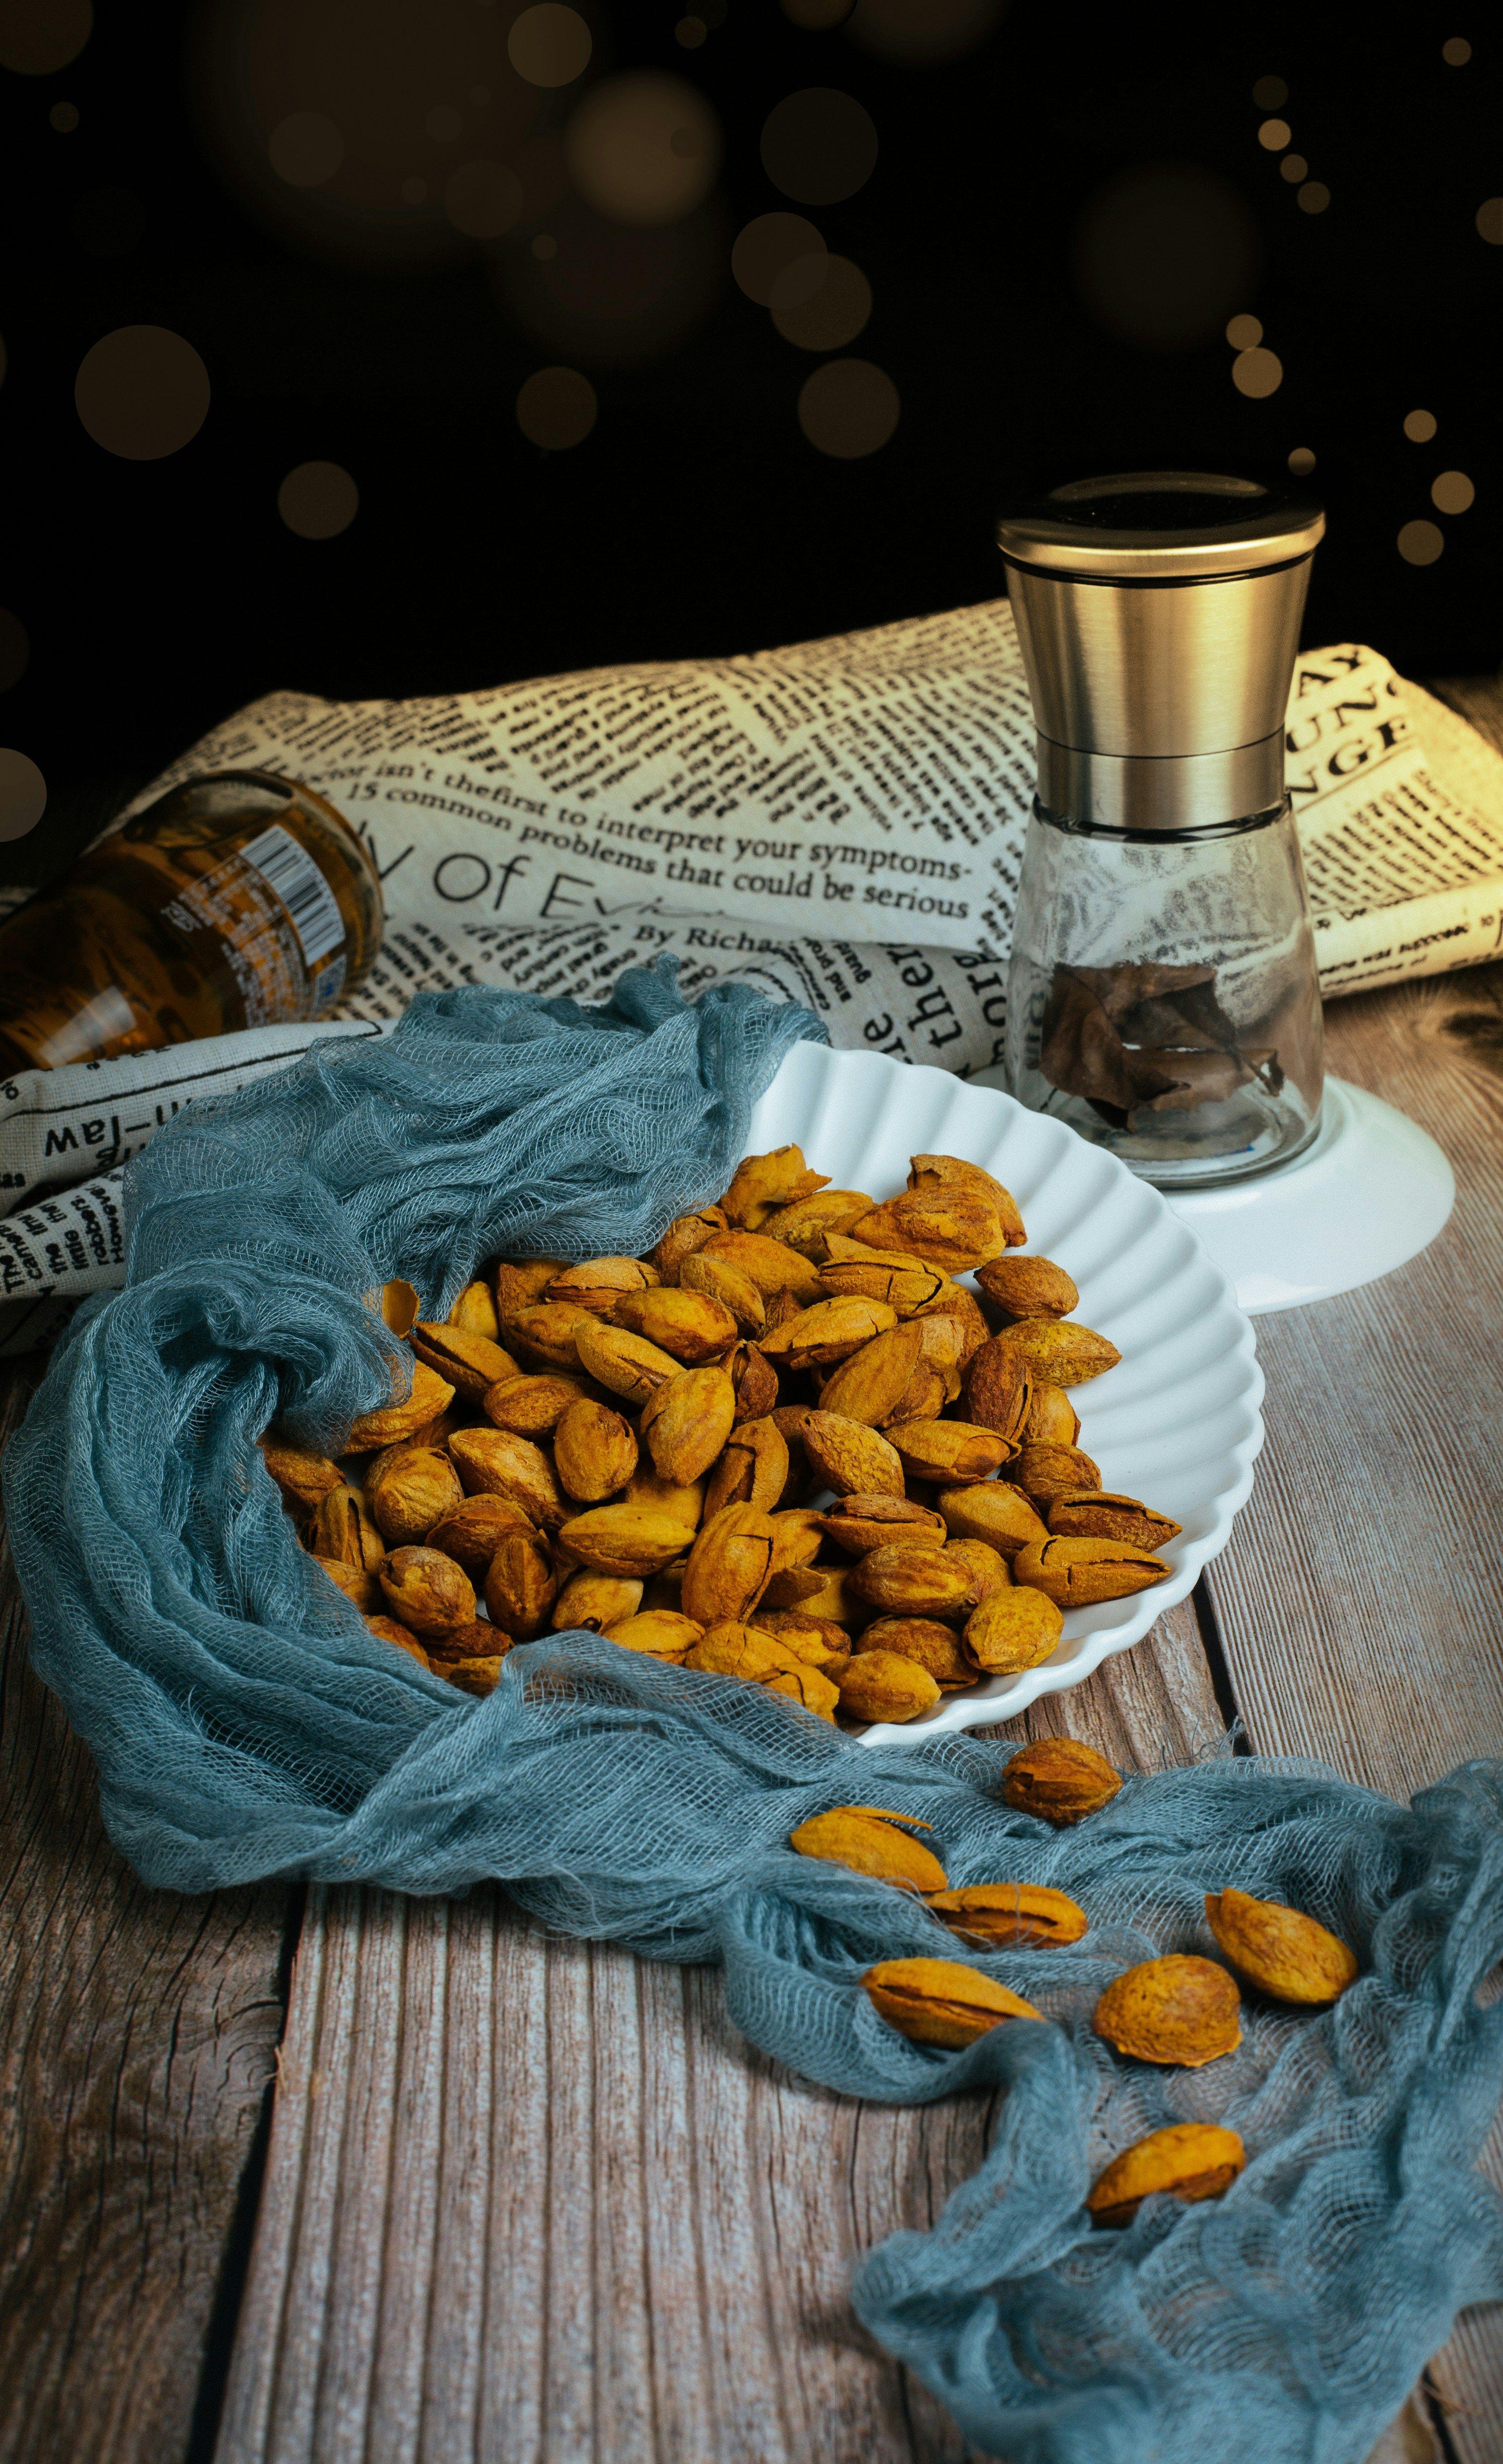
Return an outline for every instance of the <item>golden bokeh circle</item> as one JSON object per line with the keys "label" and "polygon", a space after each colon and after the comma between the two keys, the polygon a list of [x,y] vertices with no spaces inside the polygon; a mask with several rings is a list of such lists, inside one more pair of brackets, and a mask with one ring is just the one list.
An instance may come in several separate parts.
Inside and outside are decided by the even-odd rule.
{"label": "golden bokeh circle", "polygon": [[360,506],[357,483],[341,465],[317,459],[298,465],[283,478],[277,493],[277,511],[286,527],[301,538],[319,541],[338,536],[350,526]]}
{"label": "golden bokeh circle", "polygon": [[581,372],[566,366],[548,366],[537,371],[524,382],[517,396],[516,416],[522,433],[530,442],[550,452],[568,450],[584,441],[595,426],[599,407],[594,388]]}
{"label": "golden bokeh circle", "polygon": [[1280,176],[1291,185],[1302,183],[1308,175],[1309,165],[1307,159],[1296,153],[1290,153],[1283,158],[1279,165]]}
{"label": "golden bokeh circle", "polygon": [[658,227],[681,221],[701,203],[714,184],[722,151],[718,123],[707,99],[683,78],[652,71],[629,71],[600,82],[582,99],[565,131],[565,156],[576,187],[586,202],[611,220],[639,227]]}
{"label": "golden bokeh circle", "polygon": [[1277,112],[1288,101],[1289,90],[1286,81],[1277,76],[1264,76],[1256,81],[1251,90],[1251,99],[1259,109],[1266,112]]}
{"label": "golden bokeh circle", "polygon": [[1397,538],[1397,547],[1402,558],[1408,563],[1419,566],[1430,565],[1442,555],[1445,545],[1444,535],[1436,524],[1426,519],[1413,519],[1402,526]]}
{"label": "golden bokeh circle", "polygon": [[523,201],[521,187],[515,173],[506,165],[487,160],[475,160],[457,166],[445,183],[443,201],[445,213],[453,226],[470,237],[484,239],[497,237],[511,230],[521,216]]}
{"label": "golden bokeh circle", "polygon": [[94,21],[91,0],[0,0],[0,67],[27,76],[48,76],[67,67],[78,56],[89,40]]}
{"label": "golden bokeh circle", "polygon": [[732,248],[731,261],[733,276],[743,293],[760,306],[769,307],[773,285],[785,270],[800,260],[817,259],[826,253],[826,243],[815,226],[805,217],[776,210],[758,216],[742,228]]}
{"label": "golden bokeh circle", "polygon": [[860,334],[869,320],[873,303],[871,285],[863,272],[847,257],[822,253],[819,256],[800,258],[785,268],[774,282],[768,303],[773,323],[783,337],[799,347],[816,352],[843,348]]}
{"label": "golden bokeh circle", "polygon": [[1466,37],[1452,36],[1442,44],[1442,58],[1448,66],[1459,66],[1467,64],[1471,59],[1471,45]]}
{"label": "golden bokeh circle", "polygon": [[0,693],[11,691],[20,682],[30,665],[31,646],[27,629],[19,618],[10,609],[0,607]]}
{"label": "golden bokeh circle", "polygon": [[674,37],[680,46],[687,49],[695,49],[703,45],[707,38],[708,29],[703,20],[696,16],[690,15],[679,19],[674,28]]}
{"label": "golden bokeh circle", "polygon": [[1275,117],[1263,121],[1257,132],[1259,144],[1265,149],[1271,151],[1281,151],[1290,144],[1293,133],[1288,121]]}
{"label": "golden bokeh circle", "polygon": [[1426,408],[1415,408],[1405,415],[1403,423],[1404,432],[1406,438],[1415,443],[1426,443],[1436,435],[1438,424],[1433,414]]}
{"label": "golden bokeh circle", "polygon": [[1296,201],[1301,209],[1309,214],[1316,214],[1325,210],[1331,200],[1331,191],[1325,184],[1311,180],[1297,189]]}
{"label": "golden bokeh circle", "polygon": [[554,89],[575,81],[588,65],[593,47],[590,29],[579,11],[555,0],[541,0],[541,4],[524,9],[512,24],[507,36],[508,56],[514,69],[524,81],[538,88]]}
{"label": "golden bokeh circle", "polygon": [[1470,509],[1475,499],[1475,487],[1468,474],[1458,470],[1448,470],[1438,474],[1431,484],[1430,495],[1437,509],[1448,515],[1459,515]]}
{"label": "golden bokeh circle", "polygon": [[1237,352],[1254,348],[1262,341],[1264,329],[1259,319],[1249,313],[1240,313],[1229,319],[1225,330],[1226,341]]}
{"label": "golden bokeh circle", "polygon": [[27,835],[41,819],[47,804],[47,785],[42,772],[32,759],[14,747],[0,747],[0,841],[12,841]]}
{"label": "golden bokeh circle", "polygon": [[876,451],[889,441],[899,420],[900,403],[895,385],[884,371],[872,363],[852,358],[829,361],[811,374],[801,389],[798,400],[798,422],[809,444],[832,458],[857,459]]}
{"label": "golden bokeh circle", "polygon": [[1277,356],[1268,348],[1255,346],[1240,351],[1232,364],[1232,381],[1239,391],[1250,399],[1263,399],[1276,391],[1283,381],[1283,366]]}
{"label": "golden bokeh circle", "polygon": [[869,179],[877,160],[878,135],[870,116],[855,99],[836,88],[805,88],[786,97],[766,116],[759,144],[763,167],[773,186],[799,204],[824,205],[840,202],[855,194]]}
{"label": "golden bokeh circle", "polygon": [[1481,238],[1492,245],[1503,245],[1503,196],[1487,199],[1476,210],[1475,227]]}
{"label": "golden bokeh circle", "polygon": [[185,339],[164,326],[142,324],[119,328],[98,341],[84,356],[76,379],[75,397],[79,420],[95,442],[119,457],[139,461],[161,459],[184,448],[200,429],[210,407],[210,377],[200,355]]}
{"label": "golden bokeh circle", "polygon": [[1292,473],[1297,476],[1307,476],[1315,467],[1316,457],[1313,450],[1307,447],[1297,447],[1291,451],[1288,457],[1288,467]]}
{"label": "golden bokeh circle", "polygon": [[78,128],[80,116],[77,106],[69,100],[60,100],[53,104],[49,112],[49,123],[56,133],[71,134]]}
{"label": "golden bokeh circle", "polygon": [[268,156],[275,173],[289,186],[305,188],[321,186],[336,175],[343,162],[345,149],[342,132],[326,115],[311,111],[300,111],[284,117],[272,130],[268,142]]}

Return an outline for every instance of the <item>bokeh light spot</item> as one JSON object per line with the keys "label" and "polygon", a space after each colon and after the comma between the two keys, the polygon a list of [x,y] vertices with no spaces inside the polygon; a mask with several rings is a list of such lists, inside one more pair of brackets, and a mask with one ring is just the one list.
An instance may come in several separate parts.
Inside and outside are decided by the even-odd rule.
{"label": "bokeh light spot", "polygon": [[877,159],[878,136],[870,116],[856,99],[834,88],[809,88],[789,95],[770,112],[762,130],[761,154],[764,170],[776,188],[801,204],[827,205],[851,197],[869,180]]}
{"label": "bokeh light spot", "polygon": [[130,191],[117,187],[88,190],[75,202],[72,226],[78,243],[92,254],[102,257],[121,256],[138,245],[145,230],[145,212],[140,199]]}
{"label": "bokeh light spot", "polygon": [[1288,100],[1289,91],[1286,81],[1277,76],[1264,76],[1256,81],[1251,90],[1251,99],[1258,109],[1267,112],[1278,111]]}
{"label": "bokeh light spot", "polygon": [[426,114],[425,126],[427,134],[435,143],[448,144],[454,143],[462,133],[463,122],[461,114],[451,105],[436,105]]}
{"label": "bokeh light spot", "polygon": [[1282,363],[1271,350],[1260,346],[1242,350],[1232,363],[1232,381],[1239,391],[1252,399],[1266,398],[1277,390],[1283,380]]}
{"label": "bokeh light spot", "polygon": [[1441,512],[1449,515],[1459,515],[1469,510],[1475,500],[1475,487],[1469,475],[1458,470],[1448,470],[1438,474],[1432,483],[1430,491],[1432,501]]}
{"label": "bokeh light spot", "polygon": [[1225,330],[1226,341],[1236,352],[1254,348],[1262,341],[1264,329],[1259,319],[1248,313],[1241,313],[1229,319]]}
{"label": "bokeh light spot", "polygon": [[829,31],[847,21],[851,15],[855,0],[782,0],[783,14],[794,25],[802,30],[819,32]]}
{"label": "bokeh light spot", "polygon": [[592,39],[589,28],[578,11],[554,0],[542,0],[542,4],[524,9],[509,30],[507,49],[512,65],[525,81],[540,88],[556,88],[572,82],[582,75],[591,56]]}
{"label": "bokeh light spot", "polygon": [[344,142],[339,127],[323,114],[302,110],[285,117],[273,128],[268,143],[268,153],[274,171],[290,186],[302,188],[320,187],[337,174],[344,158]]}
{"label": "bokeh light spot", "polygon": [[59,100],[53,105],[49,113],[50,125],[57,133],[70,134],[76,131],[79,124],[79,114],[76,105],[69,100]]}
{"label": "bokeh light spot", "polygon": [[619,222],[647,228],[679,222],[698,206],[714,184],[721,153],[718,123],[707,100],[683,78],[639,70],[608,78],[585,96],[569,121],[564,142],[568,167],[579,192],[599,211]]}
{"label": "bokeh light spot", "polygon": [[1006,0],[858,0],[847,22],[848,34],[857,46],[879,58],[904,64],[926,65],[956,59],[975,49],[996,28]]}
{"label": "bokeh light spot", "polygon": [[843,359],[827,362],[807,378],[798,397],[798,419],[806,438],[819,451],[833,458],[857,459],[877,451],[889,441],[898,421],[900,405],[896,387],[882,369],[863,360]]}
{"label": "bokeh light spot", "polygon": [[1442,46],[1442,57],[1447,64],[1455,67],[1467,64],[1471,56],[1471,45],[1466,37],[1454,36],[1446,40]]}
{"label": "bokeh light spot", "polygon": [[1316,457],[1313,450],[1306,447],[1297,447],[1291,451],[1288,457],[1288,467],[1292,473],[1297,476],[1306,476],[1315,468]]}
{"label": "bokeh light spot", "polygon": [[1404,436],[1414,443],[1426,443],[1436,435],[1438,424],[1432,412],[1423,408],[1415,408],[1405,415],[1403,425]]}
{"label": "bokeh light spot", "polygon": [[538,262],[547,262],[556,258],[558,253],[558,240],[553,234],[544,232],[534,235],[531,244],[531,254]]}
{"label": "bokeh light spot", "polygon": [[1397,543],[1399,554],[1408,563],[1421,566],[1431,564],[1443,554],[1445,543],[1444,535],[1436,524],[1426,519],[1416,519],[1405,523],[1398,533]]}
{"label": "bokeh light spot", "polygon": [[44,775],[34,761],[15,748],[0,748],[0,841],[13,841],[28,834],[41,819],[47,804],[47,788]]}
{"label": "bokeh light spot", "polygon": [[1281,151],[1291,143],[1292,130],[1286,120],[1274,117],[1262,121],[1257,133],[1260,145],[1268,151]]}
{"label": "bokeh light spot", "polygon": [[826,253],[826,243],[815,226],[804,217],[785,212],[771,212],[756,217],[743,228],[733,246],[731,260],[733,276],[743,293],[760,306],[769,306],[775,282],[785,270],[802,260],[817,259]]}
{"label": "bokeh light spot", "polygon": [[1487,199],[1476,210],[1475,227],[1480,236],[1492,245],[1503,245],[1503,196]]}
{"label": "bokeh light spot", "polygon": [[1279,167],[1281,177],[1292,186],[1306,180],[1309,169],[1308,160],[1297,153],[1291,152],[1282,159]]}
{"label": "bokeh light spot", "polygon": [[79,366],[74,393],[80,423],[98,445],[122,458],[142,461],[163,458],[184,448],[200,429],[210,407],[210,379],[202,359],[192,345],[171,330],[156,325],[143,324],[118,328],[92,345]]}
{"label": "bokeh light spot", "polygon": [[27,628],[11,610],[0,608],[0,692],[10,691],[20,681],[30,664],[31,647]]}
{"label": "bokeh light spot", "polygon": [[873,303],[871,285],[863,272],[846,257],[824,253],[797,260],[785,268],[773,284],[768,303],[775,327],[786,340],[804,349],[819,351],[840,348],[856,339],[869,320]]}
{"label": "bokeh light spot", "polygon": [[453,226],[469,236],[481,239],[498,236],[512,229],[522,213],[522,190],[515,173],[503,164],[478,160],[459,165],[448,178],[444,191],[444,209]]}
{"label": "bokeh light spot", "polygon": [[1317,181],[1311,181],[1302,186],[1296,192],[1296,201],[1301,209],[1308,214],[1315,214],[1325,211],[1331,200],[1331,192],[1327,185]]}
{"label": "bokeh light spot", "polygon": [[94,26],[91,0],[0,0],[0,66],[28,77],[51,75],[70,65],[84,49]]}
{"label": "bokeh light spot", "polygon": [[701,47],[707,38],[708,29],[702,19],[696,16],[685,16],[678,21],[674,29],[675,41],[686,50]]}
{"label": "bokeh light spot", "polygon": [[349,527],[359,508],[359,491],[353,478],[340,464],[317,459],[298,465],[283,479],[277,491],[277,511],[286,527],[301,538],[320,541],[338,536]]}
{"label": "bokeh light spot", "polygon": [[1086,201],[1075,229],[1074,274],[1083,303],[1100,325],[1139,347],[1160,350],[1190,349],[1214,338],[1240,301],[1254,292],[1262,250],[1256,226],[1240,193],[1222,176],[1196,165],[1161,163],[1118,174]]}
{"label": "bokeh light spot", "polygon": [[584,441],[595,426],[599,406],[593,386],[582,373],[567,366],[551,366],[538,370],[523,383],[517,399],[516,416],[522,434],[532,443],[549,451],[567,451]]}

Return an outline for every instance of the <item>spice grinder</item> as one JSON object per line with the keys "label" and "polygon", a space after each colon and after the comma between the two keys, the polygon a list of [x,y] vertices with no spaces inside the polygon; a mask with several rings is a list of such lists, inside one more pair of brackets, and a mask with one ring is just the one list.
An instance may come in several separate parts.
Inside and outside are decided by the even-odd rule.
{"label": "spice grinder", "polygon": [[1076,481],[1006,515],[998,529],[1038,733],[1037,793],[1025,847],[1009,977],[1006,1066],[1010,1089],[1031,1108],[1055,1113],[1163,1188],[1209,1187],[1263,1172],[1299,1154],[1317,1135],[1322,1091],[1320,1001],[1298,841],[1284,784],[1284,719],[1313,554],[1325,527],[1321,508],[1302,493],[1230,476],[1175,471]]}

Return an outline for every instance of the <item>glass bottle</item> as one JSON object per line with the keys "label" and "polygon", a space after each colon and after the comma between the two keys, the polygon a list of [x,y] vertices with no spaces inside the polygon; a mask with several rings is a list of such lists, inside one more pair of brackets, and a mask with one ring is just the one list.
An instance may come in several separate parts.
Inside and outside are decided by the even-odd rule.
{"label": "glass bottle", "polygon": [[1296,1155],[1317,1133],[1322,1090],[1322,1013],[1298,838],[1284,787],[1284,721],[1310,564],[1324,517],[1303,495],[1207,473],[1143,473],[1075,483],[1003,520],[1000,533],[1038,730],[1038,790],[1025,846],[1009,968],[1006,1058],[1010,1091],[1030,1108],[1050,1112],[1161,1187],[1221,1186]]}
{"label": "glass bottle", "polygon": [[10,1072],[115,1056],[251,1026],[320,1017],[358,984],[381,942],[385,913],[379,877],[366,847],[331,803],[309,788],[268,772],[230,771],[203,775],[176,785],[83,856],[62,882],[0,925],[0,1069]]}

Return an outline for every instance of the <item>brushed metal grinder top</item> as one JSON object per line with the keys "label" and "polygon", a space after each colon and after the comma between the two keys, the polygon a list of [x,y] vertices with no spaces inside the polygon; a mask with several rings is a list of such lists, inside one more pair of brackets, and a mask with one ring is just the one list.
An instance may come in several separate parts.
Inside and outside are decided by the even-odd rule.
{"label": "brushed metal grinder top", "polygon": [[1207,827],[1275,808],[1284,799],[1284,722],[1313,554],[1326,525],[1322,509],[1303,492],[1219,474],[1173,472],[1121,474],[1072,482],[1005,516],[997,526],[1038,730],[1038,795],[1047,811],[1098,826],[1162,831]]}

